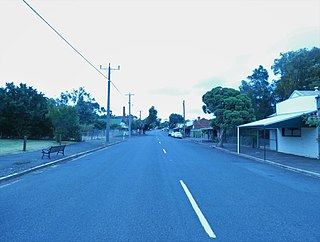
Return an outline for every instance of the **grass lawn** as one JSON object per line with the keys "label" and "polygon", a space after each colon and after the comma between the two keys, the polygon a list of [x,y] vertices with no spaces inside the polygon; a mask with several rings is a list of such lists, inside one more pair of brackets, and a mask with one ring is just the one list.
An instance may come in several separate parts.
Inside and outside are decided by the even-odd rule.
{"label": "grass lawn", "polygon": [[[21,140],[0,139],[0,155],[9,154],[19,153],[23,152],[23,142],[22,138]],[[44,149],[53,146],[59,145],[57,142],[48,140],[27,140],[26,151],[34,151]],[[62,142],[62,144],[69,144],[74,143],[76,142]]]}

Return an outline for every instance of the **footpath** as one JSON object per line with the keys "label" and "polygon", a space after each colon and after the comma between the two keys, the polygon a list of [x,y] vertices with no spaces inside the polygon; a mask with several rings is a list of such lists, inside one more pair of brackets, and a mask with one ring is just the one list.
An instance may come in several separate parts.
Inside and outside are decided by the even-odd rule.
{"label": "footpath", "polygon": [[[109,143],[106,143],[104,139],[98,140],[93,140],[67,145],[65,149],[65,156],[61,155],[51,154],[51,159],[44,157],[43,160],[41,150],[30,152],[23,152],[15,154],[3,155],[0,156],[0,183],[20,176],[27,173],[61,162],[78,157],[84,154],[92,152],[124,141],[121,137],[112,137]],[[264,154],[262,149],[241,147],[241,153],[237,154],[236,145],[234,144],[225,144],[223,148],[218,148],[214,143],[192,138],[186,138],[186,140],[207,146],[209,148],[219,149],[219,150],[233,154],[238,155],[261,162],[263,162],[289,170],[311,176],[320,178],[320,159],[314,159],[271,151],[266,151],[266,159],[263,158]]]}
{"label": "footpath", "polygon": [[71,159],[72,159],[81,155],[95,151],[112,145],[117,144],[123,141],[122,137],[111,137],[109,143],[106,143],[104,139],[86,141],[68,145],[65,148],[65,155],[52,153],[50,160],[47,156],[42,159],[42,150],[35,151],[29,152],[24,152],[13,154],[4,155],[0,155],[0,183],[8,180],[13,179],[22,175],[45,167],[51,165]]}
{"label": "footpath", "polygon": [[224,144],[224,148],[217,147],[214,143],[203,140],[192,138],[185,138],[189,141],[201,144],[207,146],[207,147],[216,149],[236,155],[245,157],[259,162],[263,162],[289,170],[296,172],[302,173],[307,175],[315,177],[320,178],[320,159],[316,159],[299,156],[277,152],[275,151],[267,150],[265,154],[263,149],[244,147],[240,147],[240,154],[237,154],[237,148],[236,144],[228,144],[230,143]]}

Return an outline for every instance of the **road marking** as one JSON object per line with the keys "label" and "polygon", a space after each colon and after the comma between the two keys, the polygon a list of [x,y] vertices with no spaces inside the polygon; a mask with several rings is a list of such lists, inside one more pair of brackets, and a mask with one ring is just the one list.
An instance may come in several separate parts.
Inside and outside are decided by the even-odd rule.
{"label": "road marking", "polygon": [[160,144],[161,144],[160,140],[159,143]]}
{"label": "road marking", "polygon": [[166,150],[164,149],[162,149],[165,155],[166,154],[167,154]]}
{"label": "road marking", "polygon": [[71,160],[73,161],[83,158],[92,154],[90,153],[86,154],[80,156],[73,159]]}
{"label": "road marking", "polygon": [[32,173],[34,174],[40,174],[44,172],[43,170],[37,170]]}
{"label": "road marking", "polygon": [[216,236],[215,233],[214,233],[206,219],[198,206],[192,195],[188,189],[187,187],[181,179],[180,182],[180,183],[186,194],[192,206],[200,221],[207,234],[208,234],[210,238],[214,238],[215,240]]}
{"label": "road marking", "polygon": [[15,181],[14,181],[10,183],[0,186],[0,189],[11,185],[16,183],[22,180],[20,179]]}

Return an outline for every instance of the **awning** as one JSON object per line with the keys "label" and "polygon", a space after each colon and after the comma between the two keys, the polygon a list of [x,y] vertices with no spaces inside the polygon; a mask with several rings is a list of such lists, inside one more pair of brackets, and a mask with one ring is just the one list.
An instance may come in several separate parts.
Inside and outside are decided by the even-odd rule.
{"label": "awning", "polygon": [[284,114],[277,115],[272,117],[245,124],[238,126],[240,128],[265,128],[269,129],[274,128],[292,128],[305,127],[309,127],[303,120],[303,116],[312,113],[316,112],[314,111],[306,111],[304,112],[300,112]]}

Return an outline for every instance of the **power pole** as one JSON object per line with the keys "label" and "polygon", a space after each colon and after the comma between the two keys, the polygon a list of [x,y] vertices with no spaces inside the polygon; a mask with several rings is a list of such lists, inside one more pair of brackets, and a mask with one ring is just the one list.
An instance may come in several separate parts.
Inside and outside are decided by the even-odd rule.
{"label": "power pole", "polygon": [[133,94],[132,94],[129,92],[130,93],[125,95],[128,96],[129,96],[129,103],[128,101],[129,107],[129,138],[131,138],[131,96],[135,95]]}
{"label": "power pole", "polygon": [[183,100],[183,131],[184,129],[183,134],[185,138],[185,100]]}
{"label": "power pole", "polygon": [[109,143],[110,141],[109,135],[110,131],[110,91],[111,75],[111,71],[114,70],[120,70],[120,66],[119,64],[117,68],[111,68],[111,65],[110,62],[108,68],[103,68],[101,64],[100,66],[100,70],[108,70],[108,77],[107,94],[107,111],[106,128],[106,142]]}
{"label": "power pole", "polygon": [[141,135],[141,131],[142,131],[140,128],[142,128],[141,115],[142,111],[140,109],[139,112],[139,120],[140,120],[139,124],[139,135]]}
{"label": "power pole", "polygon": [[[316,117],[317,122],[320,122],[320,94],[318,86],[317,88],[316,86],[315,91],[318,91],[318,96],[317,94],[316,99],[317,115],[317,119]],[[316,128],[318,129],[318,158],[320,158],[320,139],[319,141],[320,135],[320,127]]]}

